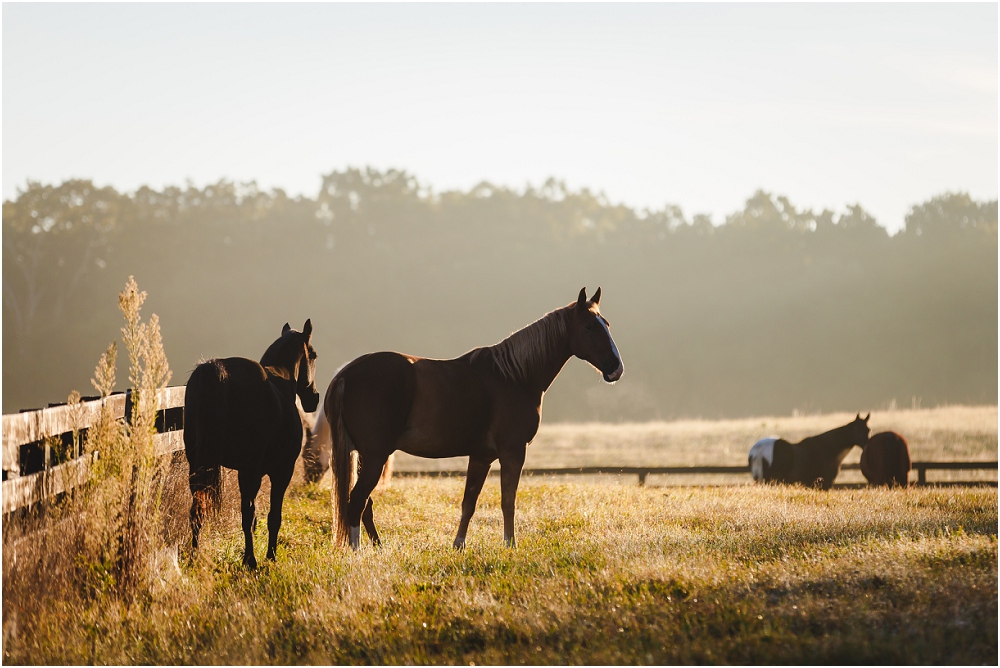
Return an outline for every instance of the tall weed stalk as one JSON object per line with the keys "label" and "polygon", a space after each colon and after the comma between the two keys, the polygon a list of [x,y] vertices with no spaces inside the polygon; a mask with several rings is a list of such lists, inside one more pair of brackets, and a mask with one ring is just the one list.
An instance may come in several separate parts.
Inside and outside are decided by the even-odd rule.
{"label": "tall weed stalk", "polygon": [[[43,504],[40,511],[4,522],[3,587],[3,627],[5,656],[11,641],[45,645],[47,637],[55,642],[66,631],[57,620],[85,616],[87,611],[114,603],[128,606],[150,588],[155,571],[155,555],[161,545],[164,529],[163,492],[168,470],[164,457],[157,456],[154,437],[159,390],[166,386],[172,375],[164,352],[158,317],[154,314],[144,323],[140,315],[145,296],[131,276],[118,299],[123,318],[122,340],[128,359],[131,410],[130,419],[123,422],[113,415],[109,399],[117,383],[118,342],[113,341],[99,359],[91,382],[102,398],[101,414],[80,443],[78,426],[73,448],[90,461],[89,479],[61,501]],[[80,395],[74,391],[67,402],[73,406],[79,405]],[[80,648],[83,663],[88,660],[84,646]]]}

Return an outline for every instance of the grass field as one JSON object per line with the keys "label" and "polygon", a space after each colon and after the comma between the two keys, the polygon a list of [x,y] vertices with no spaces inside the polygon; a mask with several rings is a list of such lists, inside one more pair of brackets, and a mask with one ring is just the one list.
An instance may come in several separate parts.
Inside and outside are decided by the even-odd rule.
{"label": "grass field", "polygon": [[[449,663],[453,664],[874,663],[993,663],[997,656],[997,491],[995,487],[812,490],[783,486],[667,487],[603,484],[540,478],[524,480],[518,498],[518,548],[503,548],[498,479],[487,480],[464,552],[451,550],[463,487],[462,479],[401,478],[374,494],[376,519],[386,545],[353,553],[332,543],[328,488],[300,485],[289,490],[277,562],[248,573],[239,565],[243,549],[231,484],[224,512],[208,526],[203,547],[195,556],[183,548],[176,563],[166,551],[156,563],[150,585],[128,601],[114,595],[99,576],[68,584],[54,559],[72,528],[48,523],[26,541],[5,525],[3,563],[3,659],[6,664],[128,664]],[[844,423],[852,415],[717,422],[599,427],[631,439],[625,447],[594,437],[594,426],[552,426],[539,435],[539,453],[573,452],[566,444],[591,439],[573,463],[590,463],[594,452],[667,450],[678,459],[622,459],[611,463],[730,463],[719,457],[700,459],[702,448],[732,447],[773,430],[789,437]],[[996,458],[996,407],[943,414],[896,411],[918,459]],[[267,528],[261,520],[256,533],[258,559],[263,556]],[[266,514],[266,488],[259,499],[258,516]]]}

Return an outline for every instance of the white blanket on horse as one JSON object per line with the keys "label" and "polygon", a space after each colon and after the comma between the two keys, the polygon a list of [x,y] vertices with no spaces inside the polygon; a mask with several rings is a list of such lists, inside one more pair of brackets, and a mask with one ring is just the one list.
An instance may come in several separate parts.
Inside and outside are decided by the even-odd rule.
{"label": "white blanket on horse", "polygon": [[759,440],[751,447],[749,454],[749,462],[752,476],[755,481],[762,481],[765,474],[765,465],[769,469],[773,463],[774,444],[780,437],[767,437]]}

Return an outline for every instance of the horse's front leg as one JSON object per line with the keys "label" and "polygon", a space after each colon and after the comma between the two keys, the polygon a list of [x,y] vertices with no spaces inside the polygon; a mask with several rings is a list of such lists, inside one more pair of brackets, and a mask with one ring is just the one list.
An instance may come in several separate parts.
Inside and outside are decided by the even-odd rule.
{"label": "horse's front leg", "polygon": [[243,565],[251,569],[257,569],[257,562],[254,555],[253,540],[253,532],[255,521],[255,500],[261,484],[262,476],[256,473],[250,473],[240,470],[238,476],[241,499],[242,526],[245,539],[245,549],[243,559]]}
{"label": "horse's front leg", "polygon": [[266,558],[273,561],[276,557],[277,538],[281,526],[282,516],[282,508],[284,496],[291,478],[291,472],[270,476],[271,481],[270,502],[270,509],[268,515],[268,545]]}
{"label": "horse's front leg", "polygon": [[492,462],[484,460],[477,460],[470,457],[467,474],[466,486],[462,504],[462,514],[459,527],[453,545],[456,550],[465,548],[466,537],[469,525],[476,508],[477,501],[489,472]]}
{"label": "horse's front leg", "polygon": [[518,486],[525,457],[526,444],[521,444],[500,455],[501,475],[501,501],[504,529],[504,539],[507,547],[516,547],[514,528],[515,500]]}

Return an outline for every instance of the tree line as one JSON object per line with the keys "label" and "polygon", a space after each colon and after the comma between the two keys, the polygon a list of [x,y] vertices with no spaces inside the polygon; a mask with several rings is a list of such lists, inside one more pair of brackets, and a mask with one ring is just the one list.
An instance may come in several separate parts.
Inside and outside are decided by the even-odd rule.
{"label": "tree line", "polygon": [[626,364],[625,378],[610,388],[580,362],[571,362],[545,399],[546,420],[612,420],[874,409],[890,404],[995,403],[997,399],[997,201],[979,202],[962,193],[941,194],[911,208],[902,231],[891,236],[858,204],[839,211],[799,210],[788,198],[759,190],[717,226],[705,215],[688,216],[677,206],[637,211],[587,189],[573,190],[555,180],[519,191],[484,182],[466,191],[435,192],[403,170],[349,169],[328,174],[314,199],[222,180],[217,184],[121,192],[78,179],[55,185],[32,183],[3,205],[3,411],[8,412],[61,400],[72,390],[84,388],[117,323],[115,297],[130,274],[149,295],[148,308],[159,314],[166,352],[180,384],[200,359],[217,356],[259,357],[287,320],[297,327],[312,317],[320,380],[324,387],[339,365],[364,352],[389,349],[432,357],[451,357],[492,342],[574,298],[580,287],[603,288],[602,306]]}

